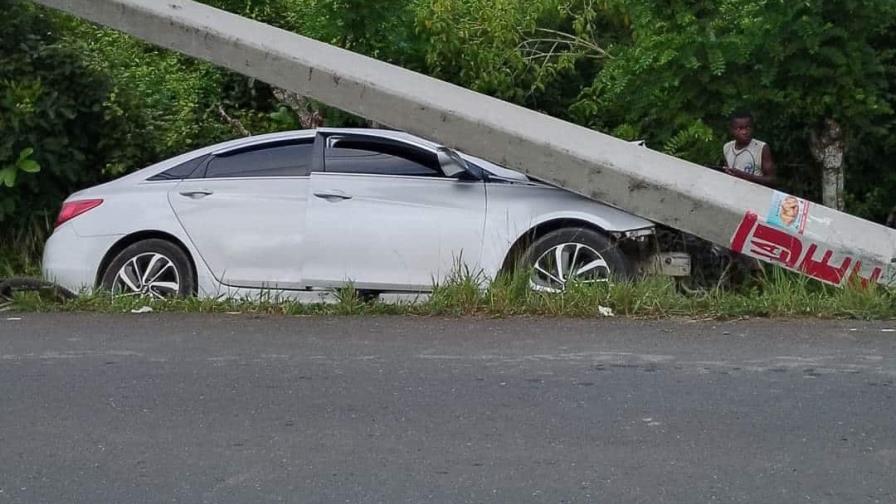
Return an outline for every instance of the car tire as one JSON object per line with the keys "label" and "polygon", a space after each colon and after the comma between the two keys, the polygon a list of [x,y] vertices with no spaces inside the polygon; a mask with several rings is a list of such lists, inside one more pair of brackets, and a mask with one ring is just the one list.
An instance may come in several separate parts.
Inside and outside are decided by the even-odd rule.
{"label": "car tire", "polygon": [[[529,273],[529,285],[532,290],[550,292],[562,292],[571,279],[584,283],[591,283],[617,281],[628,281],[634,278],[635,268],[631,261],[608,236],[594,230],[582,227],[570,227],[551,231],[532,242],[521,256],[516,266]],[[561,258],[559,271],[557,257]],[[571,271],[579,274],[570,276]],[[557,252],[560,248],[559,257]]]}
{"label": "car tire", "polygon": [[143,295],[157,298],[186,297],[195,294],[195,277],[194,270],[188,256],[179,246],[162,239],[147,239],[130,245],[117,254],[106,269],[101,280],[101,287],[117,295]]}

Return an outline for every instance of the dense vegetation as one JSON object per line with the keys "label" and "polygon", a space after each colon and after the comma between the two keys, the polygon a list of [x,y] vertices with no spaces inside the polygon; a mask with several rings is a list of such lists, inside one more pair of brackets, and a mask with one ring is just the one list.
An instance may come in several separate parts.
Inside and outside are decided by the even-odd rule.
{"label": "dense vegetation", "polygon": [[[447,80],[627,139],[644,138],[650,146],[703,164],[717,165],[726,135],[725,117],[736,109],[749,108],[758,116],[758,137],[771,142],[783,172],[783,188],[820,202],[821,164],[812,154],[813,142],[833,120],[843,130],[846,210],[882,222],[896,201],[896,112],[896,3],[891,0],[701,0],[690,2],[639,0],[207,0],[211,4]],[[14,248],[22,268],[35,258],[61,200],[73,191],[183,151],[239,135],[298,127],[322,119],[327,125],[358,124],[361,119],[285,94],[253,80],[137,42],[131,38],[66,17],[20,0],[0,0],[0,135],[0,240],[4,249]]]}

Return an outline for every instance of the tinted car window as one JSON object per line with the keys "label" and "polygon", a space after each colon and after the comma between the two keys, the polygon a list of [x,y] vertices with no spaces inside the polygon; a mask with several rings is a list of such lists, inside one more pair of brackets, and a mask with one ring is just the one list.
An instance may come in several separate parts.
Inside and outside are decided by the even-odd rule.
{"label": "tinted car window", "polygon": [[252,177],[299,176],[307,176],[310,172],[312,157],[313,141],[306,142],[258,146],[247,150],[243,150],[214,157],[209,163],[206,169],[205,178]]}
{"label": "tinted car window", "polygon": [[331,172],[413,176],[443,176],[435,154],[418,149],[385,143],[345,140],[339,140],[334,147],[327,149],[325,157],[326,171]]}
{"label": "tinted car window", "polygon": [[208,156],[199,156],[199,157],[185,162],[147,179],[151,181],[177,180],[189,178],[194,171],[201,166]]}

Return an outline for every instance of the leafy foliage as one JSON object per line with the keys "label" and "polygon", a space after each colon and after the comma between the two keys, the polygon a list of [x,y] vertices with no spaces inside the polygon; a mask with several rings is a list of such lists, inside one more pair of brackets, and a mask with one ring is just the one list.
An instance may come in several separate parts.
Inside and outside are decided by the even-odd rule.
{"label": "leafy foliage", "polygon": [[858,171],[869,158],[886,159],[881,147],[892,134],[893,100],[886,70],[893,57],[881,40],[896,28],[896,4],[887,0],[854,0],[833,3],[818,0],[795,2],[771,0],[748,2],[733,0],[692,2],[686,5],[642,0],[616,0],[595,8],[598,16],[622,16],[629,21],[628,37],[620,37],[607,49],[612,55],[573,107],[577,121],[615,133],[643,137],[675,154],[703,164],[716,164],[720,158],[718,146],[725,140],[725,117],[737,108],[750,108],[759,116],[759,133],[772,143],[791,190],[815,198],[818,190],[816,183],[804,184],[818,179],[808,153],[809,134],[829,117],[846,126],[852,171]]}
{"label": "leafy foliage", "polygon": [[19,172],[30,173],[36,173],[41,170],[38,163],[30,158],[33,153],[33,148],[28,147],[22,150],[17,157],[6,166],[0,169],[0,183],[8,188],[12,188],[14,185]]}
{"label": "leafy foliage", "polygon": [[[564,37],[561,31],[569,28],[566,2],[561,0],[546,0],[535,2],[515,0],[432,0],[421,4],[417,17],[417,29],[426,46],[425,69],[428,74],[494,96],[565,118],[568,103],[577,95],[582,84],[577,78],[576,66],[581,60],[567,49],[576,42],[571,39],[556,41],[557,37]],[[591,62],[583,61],[585,67]]]}
{"label": "leafy foliage", "polygon": [[47,215],[55,210],[61,199],[76,187],[96,183],[99,179],[105,154],[121,145],[114,133],[127,125],[129,117],[108,118],[103,111],[103,104],[108,97],[112,86],[108,78],[88,67],[77,53],[63,44],[54,29],[58,21],[55,17],[29,4],[0,0],[0,9],[5,13],[0,28],[0,179],[0,222],[6,223],[14,219],[22,226],[47,219]]}

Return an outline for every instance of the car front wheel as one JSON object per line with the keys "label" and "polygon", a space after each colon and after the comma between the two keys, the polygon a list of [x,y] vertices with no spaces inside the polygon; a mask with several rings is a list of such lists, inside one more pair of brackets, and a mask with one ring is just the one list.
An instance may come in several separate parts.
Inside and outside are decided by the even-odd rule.
{"label": "car front wheel", "polygon": [[125,248],[111,261],[102,278],[101,286],[116,296],[145,296],[160,299],[175,297],[184,297],[194,294],[194,273],[189,259],[182,249],[167,241],[159,239],[148,239],[133,244]]}
{"label": "car front wheel", "polygon": [[631,262],[619,248],[606,236],[596,231],[586,228],[562,228],[548,233],[534,241],[523,254],[518,265],[528,271],[530,288],[537,291],[550,292],[562,292],[569,283],[604,283],[612,281],[629,280],[633,277],[634,268]]}

